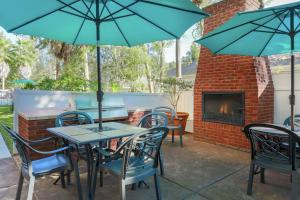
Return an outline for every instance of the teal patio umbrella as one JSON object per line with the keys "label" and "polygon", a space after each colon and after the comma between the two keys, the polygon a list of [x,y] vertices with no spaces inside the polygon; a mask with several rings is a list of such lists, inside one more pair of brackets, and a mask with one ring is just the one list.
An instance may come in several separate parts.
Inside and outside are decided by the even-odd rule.
{"label": "teal patio umbrella", "polygon": [[209,33],[201,39],[196,41],[210,49],[215,54],[230,54],[250,56],[266,56],[280,54],[291,54],[291,92],[290,96],[291,114],[291,129],[294,130],[294,107],[295,103],[294,84],[294,59],[295,61],[294,52],[300,52],[300,2],[290,4],[247,12],[238,13],[226,23]]}
{"label": "teal patio umbrella", "polygon": [[0,5],[0,25],[9,32],[41,37],[60,41],[75,45],[97,45],[97,58],[98,90],[97,94],[99,105],[99,128],[102,129],[101,103],[103,95],[101,88],[101,76],[100,45],[105,45],[132,46],[155,41],[180,38],[188,28],[208,15],[196,6],[189,0],[11,0],[7,1],[2,1]]}
{"label": "teal patio umbrella", "polygon": [[20,80],[16,80],[11,83],[15,84],[34,84],[36,83],[32,80],[28,79],[18,79]]}

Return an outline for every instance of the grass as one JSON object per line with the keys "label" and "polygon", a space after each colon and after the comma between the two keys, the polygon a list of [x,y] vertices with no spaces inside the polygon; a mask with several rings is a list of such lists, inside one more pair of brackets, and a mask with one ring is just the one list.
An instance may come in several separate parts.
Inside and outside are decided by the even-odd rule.
{"label": "grass", "polygon": [[[13,126],[13,115],[11,106],[0,106],[0,123],[6,124],[7,125],[11,127]],[[0,127],[0,132],[6,143],[11,153],[13,149],[13,142],[9,135]]]}

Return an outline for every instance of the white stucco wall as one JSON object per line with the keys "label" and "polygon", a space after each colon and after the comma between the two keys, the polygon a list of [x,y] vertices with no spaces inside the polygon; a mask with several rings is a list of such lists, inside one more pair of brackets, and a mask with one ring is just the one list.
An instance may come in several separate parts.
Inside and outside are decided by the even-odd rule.
{"label": "white stucco wall", "polygon": [[[276,71],[278,70],[273,70],[272,74],[273,78],[275,92],[274,109],[274,123],[281,124],[283,124],[284,120],[289,116],[290,116],[289,95],[290,95],[291,83],[290,85],[291,78],[290,71],[288,70]],[[296,114],[300,114],[300,70],[296,70],[295,75],[295,89],[296,101],[295,112]]]}
{"label": "white stucco wall", "polygon": [[[27,90],[24,90],[16,89],[13,94],[14,108],[14,128],[17,132],[18,122],[18,113],[21,112],[31,111],[38,110],[46,110],[50,109],[57,110],[70,110],[75,109],[75,105],[74,101],[77,96],[95,97],[95,93],[81,93],[77,92],[55,91]],[[160,94],[134,93],[105,93],[103,105],[105,106],[105,102],[111,98],[118,99],[123,99],[125,106],[128,110],[133,110],[143,108],[151,109],[158,106],[169,106],[169,101],[164,95]]]}

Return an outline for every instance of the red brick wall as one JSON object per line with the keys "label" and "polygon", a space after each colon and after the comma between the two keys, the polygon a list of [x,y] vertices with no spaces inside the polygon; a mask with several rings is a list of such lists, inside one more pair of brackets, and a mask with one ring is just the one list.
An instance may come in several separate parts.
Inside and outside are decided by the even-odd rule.
{"label": "red brick wall", "polygon": [[[55,127],[55,119],[39,120],[27,120],[20,116],[18,117],[19,129],[19,134],[23,136],[25,139],[32,140],[37,140],[39,139],[48,137],[53,135],[46,130],[47,128],[51,127]],[[49,141],[51,142],[46,142],[42,145],[34,146],[37,150],[46,151],[51,150],[56,148],[56,144],[55,141]],[[30,158],[33,160],[41,158],[46,156],[40,155],[42,154],[37,154],[31,151],[29,151]]]}
{"label": "red brick wall", "polygon": [[[202,46],[201,50],[194,90],[194,139],[241,149],[245,149],[250,146],[242,131],[242,126],[215,123],[202,121],[202,92],[207,91],[217,91],[232,92],[237,91],[245,93],[245,124],[256,122],[273,122],[273,113],[274,89],[268,61],[266,58],[256,58],[243,56],[221,55],[215,56],[206,48]],[[204,9],[213,16],[205,20],[204,29],[204,33],[207,33],[228,20],[237,12],[248,10],[258,9],[260,5],[258,0],[225,0]]]}

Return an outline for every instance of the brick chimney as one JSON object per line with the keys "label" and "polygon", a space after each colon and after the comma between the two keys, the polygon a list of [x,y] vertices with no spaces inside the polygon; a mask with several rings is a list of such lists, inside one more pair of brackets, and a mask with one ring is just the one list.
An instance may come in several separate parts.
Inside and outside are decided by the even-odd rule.
{"label": "brick chimney", "polygon": [[[222,55],[215,56],[206,47],[201,47],[200,55],[194,90],[194,139],[240,149],[245,149],[249,148],[249,143],[241,129],[247,124],[255,122],[263,122],[272,123],[274,110],[274,89],[268,58],[258,58],[242,56]],[[234,93],[239,92],[243,94],[244,104],[244,115],[243,123],[238,125],[208,121],[203,119],[204,114],[203,101],[203,94],[207,92],[217,92]],[[258,9],[260,6],[260,0],[225,0],[205,8],[204,10],[212,15],[204,21],[204,34],[208,33],[228,20],[238,12]]]}

